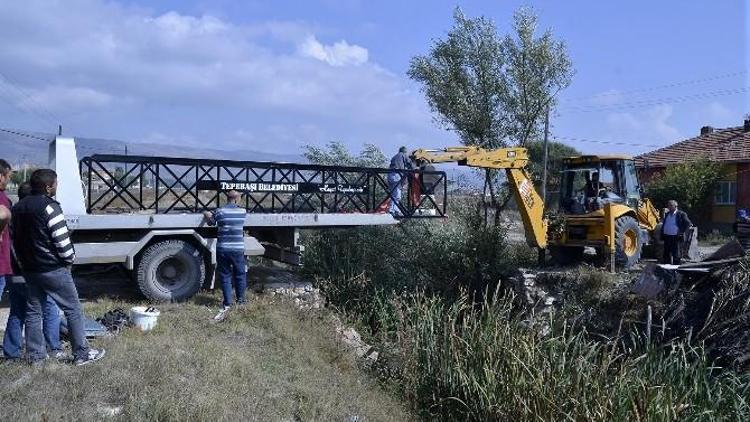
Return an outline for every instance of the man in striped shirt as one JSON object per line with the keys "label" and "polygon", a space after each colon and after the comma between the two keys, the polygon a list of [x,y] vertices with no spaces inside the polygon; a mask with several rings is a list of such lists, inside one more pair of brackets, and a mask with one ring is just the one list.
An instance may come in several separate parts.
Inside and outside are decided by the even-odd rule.
{"label": "man in striped shirt", "polygon": [[214,319],[220,321],[224,319],[233,302],[232,288],[234,287],[237,303],[242,304],[246,302],[245,295],[247,284],[246,276],[247,268],[244,253],[244,226],[246,214],[246,210],[236,204],[242,195],[238,191],[232,190],[227,193],[228,203],[212,212],[205,211],[204,215],[210,224],[215,224],[218,229],[218,236],[216,249],[217,259],[217,272],[220,278],[223,295],[223,307]]}
{"label": "man in striped shirt", "polygon": [[85,336],[82,308],[70,270],[75,258],[75,253],[66,222],[59,203],[53,199],[57,189],[57,174],[51,169],[38,169],[31,176],[32,194],[19,201],[12,209],[12,221],[11,225],[13,244],[21,271],[26,280],[27,288],[27,306],[25,322],[27,356],[31,364],[42,363],[47,356],[42,327],[42,307],[49,295],[63,311],[67,319],[74,357],[74,363],[79,366],[96,361],[104,356],[105,350],[90,349]]}

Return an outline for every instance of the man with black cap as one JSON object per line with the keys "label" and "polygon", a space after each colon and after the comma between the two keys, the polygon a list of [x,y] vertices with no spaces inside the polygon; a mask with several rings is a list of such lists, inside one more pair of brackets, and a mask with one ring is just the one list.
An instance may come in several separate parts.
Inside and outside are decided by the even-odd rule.
{"label": "man with black cap", "polygon": [[405,170],[409,170],[413,168],[412,162],[407,156],[407,147],[401,146],[397,154],[392,157],[389,168],[391,169],[387,177],[390,200],[390,204],[389,213],[395,216],[401,215],[399,207],[402,193],[401,190],[403,186],[407,183],[408,179],[404,173]]}

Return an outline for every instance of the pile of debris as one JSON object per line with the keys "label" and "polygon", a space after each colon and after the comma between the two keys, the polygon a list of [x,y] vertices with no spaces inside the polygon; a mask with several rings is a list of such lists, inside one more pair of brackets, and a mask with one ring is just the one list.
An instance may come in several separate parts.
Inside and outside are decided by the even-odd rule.
{"label": "pile of debris", "polygon": [[671,341],[677,339],[686,339],[698,344],[703,344],[710,357],[721,365],[744,371],[750,370],[750,257],[746,256],[744,247],[734,239],[703,261],[676,266],[656,265],[648,266],[638,281],[633,285],[633,292],[645,297],[654,308],[654,319],[661,327],[661,341]]}
{"label": "pile of debris", "polygon": [[302,281],[278,281],[267,283],[258,283],[251,285],[252,290],[260,294],[268,294],[274,296],[283,296],[293,301],[295,305],[301,309],[319,309],[325,306],[325,299],[321,294],[319,289],[313,287],[312,282]]}

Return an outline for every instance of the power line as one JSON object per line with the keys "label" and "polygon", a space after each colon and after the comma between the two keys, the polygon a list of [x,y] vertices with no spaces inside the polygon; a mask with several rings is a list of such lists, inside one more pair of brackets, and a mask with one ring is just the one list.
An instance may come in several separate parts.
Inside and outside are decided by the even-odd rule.
{"label": "power line", "polygon": [[2,128],[0,128],[0,132],[1,131],[12,134],[18,136],[24,137],[41,141],[45,142],[49,142],[50,140],[51,139],[46,139],[25,133],[19,132],[14,130]]}
{"label": "power line", "polygon": [[567,99],[562,99],[561,102],[572,102],[599,98],[611,96],[618,96],[649,92],[665,89],[714,81],[747,74],[746,70],[709,77],[660,85],[644,88],[622,91],[605,92],[588,96],[575,97]]}
{"label": "power line", "polygon": [[748,91],[748,87],[742,87],[740,88],[728,89],[676,97],[661,98],[613,104],[599,107],[577,106],[573,106],[561,107],[560,110],[567,110],[573,112],[597,112],[618,111],[626,109],[638,108],[642,108],[659,105],[673,104],[685,102],[705,99],[723,96],[740,94]]}
{"label": "power line", "polygon": [[6,103],[11,107],[25,113],[28,113],[41,120],[45,125],[53,122],[45,116],[27,107],[24,107],[18,104],[15,100],[16,95],[9,91],[7,86],[3,84],[0,84],[0,100]]}
{"label": "power line", "polygon": [[[27,111],[35,114],[53,125],[56,125],[62,122],[62,119],[54,114],[42,104],[38,101],[29,93],[3,73],[0,71],[0,78],[3,79],[5,83],[0,85],[5,87],[14,89],[20,96],[25,98],[31,105]],[[34,108],[38,109],[40,114],[37,114],[37,112]]]}
{"label": "power line", "polygon": [[611,141],[595,140],[583,138],[574,137],[558,136],[554,136],[555,139],[572,141],[588,143],[593,143],[610,145],[627,146],[633,146],[652,147],[661,148],[666,145],[660,144],[647,144],[625,141]]}

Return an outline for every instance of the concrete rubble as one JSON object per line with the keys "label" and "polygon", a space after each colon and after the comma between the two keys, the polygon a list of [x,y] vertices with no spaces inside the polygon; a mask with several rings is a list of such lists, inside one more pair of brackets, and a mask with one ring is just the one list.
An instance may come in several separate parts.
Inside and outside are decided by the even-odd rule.
{"label": "concrete rubble", "polygon": [[[313,286],[311,282],[294,277],[283,278],[275,277],[267,282],[259,281],[251,284],[250,288],[256,293],[287,298],[293,302],[299,309],[306,310],[322,309],[325,305],[326,300],[319,290]],[[345,347],[349,350],[358,358],[364,360],[366,364],[370,365],[377,361],[379,354],[373,347],[362,340],[361,336],[354,328],[345,326],[338,317],[334,317],[333,324],[337,337]]]}
{"label": "concrete rubble", "polygon": [[267,294],[273,296],[282,296],[292,300],[297,307],[301,309],[319,309],[325,306],[325,299],[317,288],[314,288],[311,282],[301,281],[286,281],[284,282],[258,283],[252,285],[251,289],[257,293],[262,294]]}
{"label": "concrete rubble", "polygon": [[555,310],[555,308],[561,304],[562,292],[556,290],[539,282],[539,275],[545,274],[541,272],[534,272],[520,267],[514,276],[510,277],[511,286],[517,298],[523,302],[531,311],[530,316],[526,322],[530,328],[537,330],[539,334],[543,336],[547,335],[550,331],[549,321],[547,316]]}
{"label": "concrete rubble", "polygon": [[343,345],[353,352],[356,357],[364,360],[366,364],[371,365],[377,361],[379,357],[379,352],[375,350],[373,346],[369,345],[363,341],[359,333],[353,327],[345,327],[338,317],[334,317],[333,323],[336,333]]}

